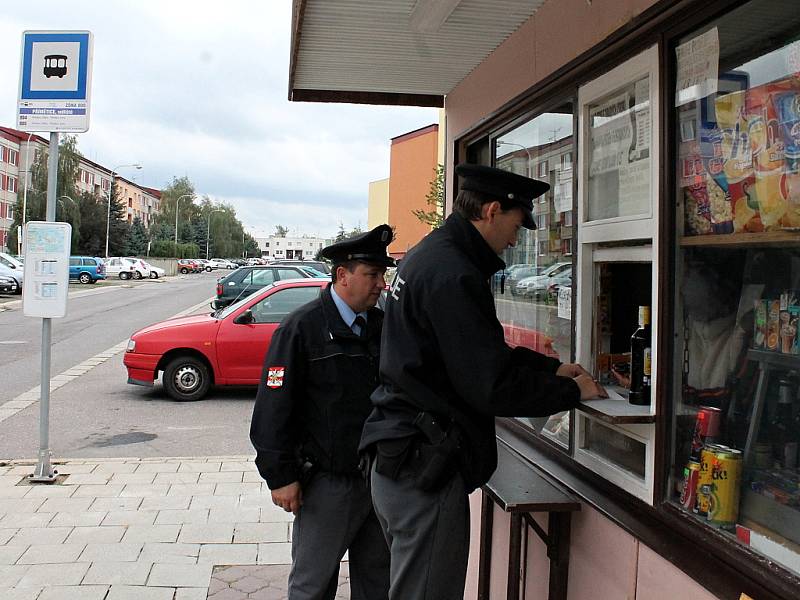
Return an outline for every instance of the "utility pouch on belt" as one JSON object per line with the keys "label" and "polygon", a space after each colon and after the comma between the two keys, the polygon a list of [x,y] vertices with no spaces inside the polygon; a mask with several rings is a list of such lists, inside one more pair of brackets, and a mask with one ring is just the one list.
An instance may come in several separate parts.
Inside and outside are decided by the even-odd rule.
{"label": "utility pouch on belt", "polygon": [[455,430],[451,427],[449,431],[445,431],[430,413],[420,412],[413,423],[424,436],[425,440],[418,445],[417,454],[415,458],[415,475],[416,487],[422,491],[431,492],[436,490],[449,481],[453,473],[452,467],[458,454],[459,448],[459,442]]}
{"label": "utility pouch on belt", "polygon": [[375,468],[376,472],[393,480],[396,480],[402,467],[407,463],[413,451],[415,445],[415,441],[413,437],[398,438],[400,439],[383,440],[376,443]]}

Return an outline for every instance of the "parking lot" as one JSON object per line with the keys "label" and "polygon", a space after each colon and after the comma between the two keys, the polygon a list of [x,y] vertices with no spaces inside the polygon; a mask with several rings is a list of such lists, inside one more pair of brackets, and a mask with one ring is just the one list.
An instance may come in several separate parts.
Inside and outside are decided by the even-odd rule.
{"label": "parking lot", "polygon": [[[93,285],[70,285],[67,317],[53,320],[51,387],[51,448],[57,457],[120,456],[165,456],[248,454],[252,452],[248,437],[249,418],[255,393],[253,388],[214,389],[204,401],[180,404],[168,398],[159,384],[150,388],[129,385],[122,359],[125,345],[131,333],[149,324],[180,314],[209,312],[208,303],[213,295],[216,279],[225,272],[213,271],[154,280],[127,281],[111,280]],[[24,317],[19,296],[0,297],[0,459],[37,456],[39,402],[33,402],[21,409],[10,408],[25,405],[19,399],[38,397],[41,327],[41,319]]]}

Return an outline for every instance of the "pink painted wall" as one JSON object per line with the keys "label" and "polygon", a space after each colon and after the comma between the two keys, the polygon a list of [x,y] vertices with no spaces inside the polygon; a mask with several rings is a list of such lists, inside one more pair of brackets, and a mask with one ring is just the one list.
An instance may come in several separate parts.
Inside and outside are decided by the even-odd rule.
{"label": "pink painted wall", "polygon": [[[600,599],[605,600],[674,600],[678,598],[696,600],[717,600],[713,595],[686,574],[586,504],[582,504],[581,511],[573,514],[570,547],[570,562],[568,586],[568,600]],[[492,542],[492,555],[490,579],[490,599],[506,598],[510,516],[495,506]],[[532,529],[527,532],[527,558],[524,569],[524,599],[548,598],[549,562],[544,545]],[[479,537],[480,525],[475,516],[480,514],[480,499],[472,496],[473,513],[470,569],[468,573],[468,584],[464,598],[470,600],[477,599],[477,578],[478,556],[474,544]],[[548,518],[543,514],[533,516],[546,531]]]}
{"label": "pink painted wall", "polygon": [[647,546],[640,544],[637,583],[637,594],[639,599],[656,600],[673,600],[677,598],[696,600],[716,600],[716,597],[673,565],[664,559]]}
{"label": "pink painted wall", "polygon": [[[594,46],[658,1],[656,0],[593,0],[590,4],[585,0],[547,0],[542,7],[449,93],[445,101],[447,124],[447,147],[452,149],[454,140],[480,120]],[[452,191],[452,152],[448,152],[447,189]]]}

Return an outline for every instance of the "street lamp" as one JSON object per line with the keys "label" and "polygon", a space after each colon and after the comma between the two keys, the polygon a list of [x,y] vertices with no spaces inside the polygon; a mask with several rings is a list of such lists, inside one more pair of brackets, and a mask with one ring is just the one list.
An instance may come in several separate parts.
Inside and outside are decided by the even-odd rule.
{"label": "street lamp", "polygon": [[125,164],[114,167],[111,171],[111,183],[108,194],[107,218],[107,222],[105,246],[105,258],[109,258],[109,245],[110,223],[110,208],[112,200],[111,194],[112,196],[115,173],[117,169],[130,167],[138,170],[142,168],[141,164],[135,163],[131,164]]}
{"label": "street lamp", "polygon": [[504,145],[517,147],[523,149],[527,155],[528,159],[526,166],[526,176],[530,177],[530,169],[532,161],[532,157],[528,148],[525,145],[500,140],[496,140],[495,144],[498,146]]}
{"label": "street lamp", "polygon": [[178,227],[179,203],[181,199],[186,198],[193,198],[195,194],[186,194],[178,197],[176,201],[175,229],[175,250],[177,255],[178,237]]}

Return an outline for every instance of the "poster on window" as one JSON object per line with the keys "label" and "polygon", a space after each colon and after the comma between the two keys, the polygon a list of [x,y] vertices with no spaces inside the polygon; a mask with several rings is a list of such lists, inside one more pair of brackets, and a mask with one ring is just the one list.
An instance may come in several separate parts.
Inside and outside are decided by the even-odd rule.
{"label": "poster on window", "polygon": [[650,188],[651,172],[650,151],[652,132],[649,77],[644,77],[603,98],[596,103],[589,105],[589,142],[588,217],[589,221],[648,213],[650,204]]}
{"label": "poster on window", "polygon": [[675,105],[679,106],[708,96],[717,92],[718,80],[718,71],[720,47],[718,29],[715,27],[676,47],[677,77],[676,86]]}

